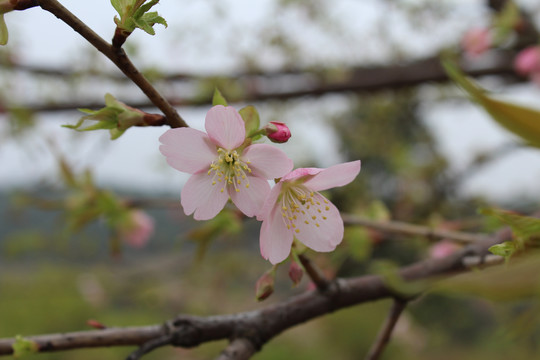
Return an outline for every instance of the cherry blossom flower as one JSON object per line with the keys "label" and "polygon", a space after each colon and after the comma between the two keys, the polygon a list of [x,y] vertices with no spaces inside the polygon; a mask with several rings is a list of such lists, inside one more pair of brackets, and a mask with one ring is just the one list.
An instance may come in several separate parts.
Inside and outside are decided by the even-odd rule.
{"label": "cherry blossom flower", "polygon": [[531,46],[520,51],[517,55],[514,61],[514,67],[516,72],[524,76],[529,75],[540,74],[540,46]]}
{"label": "cherry blossom flower", "polygon": [[472,28],[467,31],[464,35],[461,41],[462,48],[464,49],[465,53],[471,56],[478,56],[482,54],[489,49],[492,45],[492,36],[490,30],[486,28]]}
{"label": "cherry blossom flower", "polygon": [[181,191],[181,203],[187,216],[193,213],[196,220],[208,220],[217,215],[223,208],[230,197],[233,203],[247,216],[254,216],[258,214],[270,190],[267,179],[278,178],[288,173],[293,167],[292,161],[280,150],[269,144],[254,144],[243,148],[245,137],[245,125],[240,115],[233,107],[218,105],[211,108],[206,115],[205,126],[207,133],[189,128],[179,128],[169,130],[159,138],[163,145],[159,148],[170,166],[180,171],[192,174]]}
{"label": "cherry blossom flower", "polygon": [[131,214],[131,219],[125,227],[120,230],[120,236],[123,242],[133,247],[138,248],[144,247],[147,243],[154,231],[154,220],[145,212],[141,210],[132,210],[130,216]]}
{"label": "cherry blossom flower", "polygon": [[269,122],[271,123],[265,127],[267,136],[272,142],[279,143],[284,143],[288,141],[291,136],[290,130],[287,125],[281,122]]}
{"label": "cherry blossom flower", "polygon": [[257,219],[263,222],[260,233],[260,246],[262,256],[274,265],[286,259],[289,254],[294,238],[315,251],[326,252],[332,251],[343,240],[344,225],[338,209],[327,199],[318,192],[320,191],[348,184],[358,175],[361,165],[360,161],[354,161],[333,166],[327,169],[309,168],[299,168],[284,176],[272,189]]}

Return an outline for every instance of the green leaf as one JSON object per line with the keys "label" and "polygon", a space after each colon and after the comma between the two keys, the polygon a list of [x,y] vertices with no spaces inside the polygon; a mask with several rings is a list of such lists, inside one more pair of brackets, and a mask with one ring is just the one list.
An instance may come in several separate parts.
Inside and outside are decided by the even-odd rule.
{"label": "green leaf", "polygon": [[512,242],[508,241],[501,244],[494,245],[492,246],[488,249],[492,254],[501,256],[507,258],[509,258],[516,250],[515,244]]}
{"label": "green leaf", "polygon": [[0,14],[0,45],[6,45],[8,41],[8,31],[7,26],[4,19],[4,14]]}
{"label": "green leaf", "polygon": [[17,334],[15,341],[12,346],[13,350],[13,357],[18,358],[29,354],[39,352],[39,345],[35,342],[24,338]]}
{"label": "green leaf", "polygon": [[532,146],[540,147],[540,111],[538,110],[495,99],[489,96],[486,91],[464,75],[450,59],[443,59],[443,65],[448,75],[461,87],[467,92],[472,99],[482,106],[492,117],[496,121],[502,126],[508,130],[519,136]]}
{"label": "green leaf", "polygon": [[219,105],[228,106],[228,104],[226,100],[217,87],[214,90],[213,98],[212,101],[212,105],[214,106]]}
{"label": "green leaf", "polygon": [[494,217],[503,223],[511,227],[516,236],[525,240],[532,237],[540,236],[540,218],[537,218],[523,215],[513,212],[499,209],[489,208],[480,209],[481,214]]}
{"label": "green leaf", "polygon": [[254,106],[249,105],[241,109],[239,113],[244,121],[245,125],[246,133],[247,137],[250,137],[250,135],[258,131],[260,126],[260,118],[258,112]]}

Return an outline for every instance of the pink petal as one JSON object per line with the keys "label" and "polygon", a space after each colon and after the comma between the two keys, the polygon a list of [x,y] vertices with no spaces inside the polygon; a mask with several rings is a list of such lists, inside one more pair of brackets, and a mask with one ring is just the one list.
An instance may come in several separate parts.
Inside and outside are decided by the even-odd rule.
{"label": "pink petal", "polygon": [[353,181],[360,171],[361,166],[361,162],[358,160],[356,161],[339,164],[323,170],[319,173],[306,181],[303,185],[315,191],[320,191],[335,187],[343,186]]}
{"label": "pink petal", "polygon": [[241,157],[243,161],[248,161],[250,162],[249,166],[253,173],[266,179],[272,179],[282,177],[293,169],[293,163],[284,152],[274,146],[266,144],[255,144],[247,147],[243,152]]}
{"label": "pink petal", "polygon": [[194,211],[194,219],[199,220],[207,220],[216,216],[223,208],[228,200],[229,196],[227,189],[221,192],[223,184],[219,182],[212,186],[213,176],[204,171],[200,173],[192,175],[188,180],[184,186],[181,193],[181,201],[185,214],[190,216]]}
{"label": "pink petal", "polygon": [[282,181],[294,180],[308,175],[315,175],[321,172],[324,169],[314,168],[298,168],[283,177],[281,180]]}
{"label": "pink petal", "polygon": [[168,164],[174,168],[180,171],[193,174],[204,169],[208,170],[210,165],[218,156],[215,146],[207,135],[203,132],[189,128],[177,128],[166,131],[159,139],[163,145],[160,146],[160,151],[166,158]]}
{"label": "pink petal", "polygon": [[205,126],[207,132],[212,141],[219,145],[221,147],[228,150],[232,150],[240,146],[245,141],[245,127],[244,122],[238,112],[234,108],[229,106],[225,107],[221,105],[218,105],[211,108],[206,115]]}
{"label": "pink petal", "polygon": [[281,262],[287,258],[290,252],[293,240],[293,235],[291,231],[287,229],[284,223],[278,206],[275,206],[268,217],[263,222],[260,233],[260,244],[261,254],[265,259],[269,260],[273,265]]}
{"label": "pink petal", "polygon": [[[267,180],[253,176],[248,176],[246,180],[241,180],[242,184],[237,184],[238,192],[230,185],[229,186],[231,198],[233,202],[246,216],[251,217],[257,215],[260,211],[268,194],[270,193],[270,187]],[[247,183],[249,183],[249,188],[245,188]]]}
{"label": "pink petal", "polygon": [[263,206],[260,211],[257,215],[257,220],[262,221],[266,219],[270,214],[276,203],[280,194],[282,186],[282,182],[279,182],[272,188],[263,205]]}
{"label": "pink petal", "polygon": [[[310,248],[316,251],[323,252],[328,252],[334,250],[337,245],[343,240],[344,227],[343,222],[338,209],[330,202],[320,194],[315,194],[314,199],[324,205],[318,208],[323,212],[320,213],[313,207],[304,215],[297,213],[298,219],[295,223],[296,227],[299,231],[294,233],[297,239]],[[328,203],[324,203],[325,199]],[[315,224],[319,224],[318,228]],[[316,217],[314,220],[312,217]]]}

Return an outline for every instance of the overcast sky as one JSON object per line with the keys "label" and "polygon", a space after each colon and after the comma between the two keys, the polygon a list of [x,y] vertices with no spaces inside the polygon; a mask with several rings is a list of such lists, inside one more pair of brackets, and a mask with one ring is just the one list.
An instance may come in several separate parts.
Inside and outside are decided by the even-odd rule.
{"label": "overcast sky", "polygon": [[[443,3],[460,4],[448,15],[445,24],[428,24],[430,31],[412,28],[396,13],[389,12],[379,0],[352,1],[340,0],[327,7],[330,17],[340,24],[338,42],[332,31],[303,25],[302,14],[290,11],[276,18],[276,7],[274,0],[196,1],[163,0],[156,8],[168,21],[169,27],[156,26],[157,36],[151,37],[138,30],[128,42],[137,44],[144,55],[136,58],[138,66],[156,65],[171,71],[219,74],[238,69],[240,58],[256,46],[261,32],[270,24],[282,29],[299,43],[307,63],[373,64],[383,62],[394,55],[395,45],[376,42],[382,31],[401,46],[400,52],[409,57],[421,57],[457,40],[462,32],[469,27],[486,21],[484,1],[448,0]],[[178,193],[187,176],[168,168],[158,150],[158,138],[167,128],[132,128],[118,140],[110,142],[106,133],[85,133],[74,136],[73,131],[59,125],[76,122],[79,115],[74,113],[40,115],[38,129],[25,139],[15,141],[6,137],[6,123],[0,122],[0,188],[31,186],[41,181],[55,182],[56,164],[46,142],[54,141],[77,168],[92,167],[99,183],[134,189],[161,189],[168,193]],[[464,168],[470,161],[474,153],[494,148],[514,138],[496,126],[482,110],[471,104],[456,107],[455,102],[442,102],[433,100],[423,103],[422,112],[426,123],[438,139],[441,150],[449,155],[454,169]],[[27,11],[7,14],[6,19],[10,33],[10,46],[14,47],[19,61],[32,64],[44,64],[74,67],[91,49],[67,26],[49,14],[35,7]],[[315,158],[322,168],[341,161],[337,140],[320,115],[338,113],[346,108],[347,100],[337,96],[328,96],[318,100],[289,105],[280,120],[290,123],[294,140],[282,147],[298,165]],[[521,150],[492,164],[470,179],[462,189],[465,193],[486,195],[495,200],[507,198],[520,194],[539,196],[540,152],[533,150]],[[115,13],[108,0],[81,1],[68,0],[61,2],[105,38],[110,40],[114,27],[112,19]],[[532,85],[521,85],[511,89],[511,96],[524,102],[537,103],[540,91]],[[191,126],[202,129],[206,109],[180,108],[179,112]],[[279,68],[283,61],[279,54],[269,50],[258,55],[261,65],[269,69]],[[272,109],[259,106],[263,121],[269,121]],[[217,8],[209,4],[220,3]]]}

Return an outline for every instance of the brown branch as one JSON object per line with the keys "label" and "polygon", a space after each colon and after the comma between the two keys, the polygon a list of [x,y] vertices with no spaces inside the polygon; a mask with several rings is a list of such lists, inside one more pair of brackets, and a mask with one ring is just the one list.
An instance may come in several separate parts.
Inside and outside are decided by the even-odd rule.
{"label": "brown branch", "polygon": [[407,301],[395,299],[393,303],[390,311],[385,323],[382,328],[367,356],[366,355],[366,360],[376,360],[380,358],[384,349],[388,343],[391,335],[400,316],[407,305]]}
{"label": "brown branch", "polygon": [[473,243],[485,239],[486,235],[444,230],[439,230],[424,226],[417,225],[396,221],[378,221],[363,217],[346,214],[342,214],[345,225],[354,226],[356,225],[363,226],[383,232],[427,237],[428,238],[442,238],[466,244],[469,243]]}
{"label": "brown branch", "polygon": [[[39,344],[40,351],[58,351],[75,348],[130,345],[142,345],[169,336],[171,346],[192,347],[210,341],[222,339],[231,339],[232,345],[221,355],[233,360],[234,349],[247,348],[238,353],[247,354],[237,358],[246,359],[271,339],[286,329],[343,308],[371,301],[395,296],[395,291],[387,286],[380,276],[368,275],[349,279],[335,279],[324,292],[316,291],[309,291],[255,311],[208,317],[180,316],[163,326],[158,325],[142,327],[120,328],[108,328],[103,330],[25,337]],[[403,268],[398,273],[404,281],[426,280],[450,275],[468,270],[463,260],[471,255],[482,256],[486,255],[490,246],[511,239],[510,229],[505,229],[492,236],[471,244],[445,258],[424,260]],[[12,345],[16,339],[0,339],[0,355],[8,355],[12,353]],[[247,350],[251,345],[253,350]]]}
{"label": "brown branch", "polygon": [[305,254],[299,254],[298,257],[304,268],[306,272],[319,291],[323,292],[329,287],[331,283],[313,263]]}
{"label": "brown branch", "polygon": [[232,341],[227,347],[215,360],[247,360],[258,351],[253,344],[247,339],[241,338],[237,338]]}
{"label": "brown branch", "polygon": [[[447,82],[448,78],[437,56],[393,65],[371,67],[355,67],[342,70],[348,75],[338,79],[333,79],[324,74],[329,73],[325,68],[317,71],[287,71],[263,74],[244,73],[222,78],[228,81],[235,81],[238,86],[243,89],[237,96],[227,96],[230,103],[237,102],[250,102],[288,99],[306,96],[320,96],[330,93],[360,93],[410,87],[433,82]],[[477,63],[465,62],[461,64],[465,73],[472,77],[479,77],[487,75],[496,75],[505,76],[513,81],[523,81],[524,79],[517,76],[513,69],[513,59],[514,53],[505,51],[494,51],[482,58]],[[42,112],[71,110],[79,108],[99,108],[101,104],[67,102],[52,104],[19,104],[29,110]],[[169,98],[169,103],[176,106],[199,106],[211,104],[211,93],[206,98],[199,96],[185,97],[181,99]],[[297,85],[297,90],[283,91],[262,90],[272,88],[269,84],[275,83],[280,78],[293,79]],[[202,81],[210,81],[212,78],[200,77],[195,77],[185,74],[173,74],[163,79],[167,81],[173,81],[177,75],[181,80]],[[152,103],[143,101],[138,103],[130,103],[131,106],[141,109],[153,107]]]}
{"label": "brown branch", "polygon": [[122,48],[114,48],[68,10],[55,0],[37,0],[40,6],[45,10],[50,12],[63,21],[82,36],[98,50],[108,58],[129,78],[141,89],[154,105],[160,109],[164,113],[167,118],[167,123],[172,127],[187,127],[187,125],[174,108],[143,75],[133,64]]}

